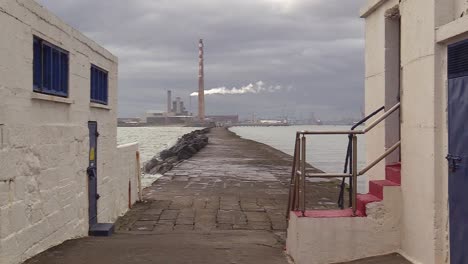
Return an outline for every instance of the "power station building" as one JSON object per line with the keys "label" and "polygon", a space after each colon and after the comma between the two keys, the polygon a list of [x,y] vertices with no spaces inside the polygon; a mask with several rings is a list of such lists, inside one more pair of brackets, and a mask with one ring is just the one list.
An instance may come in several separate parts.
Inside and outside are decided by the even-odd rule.
{"label": "power station building", "polygon": [[181,99],[180,97],[176,97],[176,100],[172,102],[172,106],[171,113],[175,114],[175,116],[188,116],[189,114],[185,107],[184,103]]}
{"label": "power station building", "polygon": [[167,125],[184,124],[188,123],[192,121],[192,117],[187,110],[184,103],[180,97],[176,97],[176,99],[172,102],[172,92],[170,89],[167,93],[167,111],[150,110],[146,112],[145,116],[146,124],[151,125]]}

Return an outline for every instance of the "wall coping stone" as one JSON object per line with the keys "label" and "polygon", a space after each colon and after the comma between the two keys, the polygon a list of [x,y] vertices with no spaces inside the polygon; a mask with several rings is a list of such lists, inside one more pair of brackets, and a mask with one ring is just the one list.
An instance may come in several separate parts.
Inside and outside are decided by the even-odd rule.
{"label": "wall coping stone", "polygon": [[451,42],[451,40],[459,36],[468,32],[468,16],[464,16],[453,21],[440,27],[436,28],[436,42],[439,43],[444,43]]}
{"label": "wall coping stone", "polygon": [[365,18],[367,17],[376,10],[383,4],[388,0],[369,0],[365,5],[365,6],[360,9],[360,16],[361,18]]}
{"label": "wall coping stone", "polygon": [[117,147],[118,149],[129,148],[134,147],[138,147],[138,144],[140,143],[136,142],[132,142],[134,143],[130,143],[119,145]]}

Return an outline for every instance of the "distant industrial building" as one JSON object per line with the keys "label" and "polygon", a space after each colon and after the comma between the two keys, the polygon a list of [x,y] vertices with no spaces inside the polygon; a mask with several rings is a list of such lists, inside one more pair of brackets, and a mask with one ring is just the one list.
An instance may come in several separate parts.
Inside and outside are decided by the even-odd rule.
{"label": "distant industrial building", "polygon": [[168,125],[185,124],[192,121],[192,117],[187,110],[184,103],[180,97],[176,97],[176,99],[172,102],[172,92],[170,89],[167,93],[167,111],[155,110],[150,110],[145,113],[144,119],[147,125]]}
{"label": "distant industrial building", "polygon": [[206,118],[213,122],[217,123],[228,124],[235,124],[239,122],[239,116],[237,115],[209,115],[211,116],[206,116]]}
{"label": "distant industrial building", "polygon": [[189,114],[185,107],[184,103],[181,99],[180,97],[176,97],[176,100],[172,102],[172,108],[170,112],[167,113],[173,113],[177,116],[189,116]]}
{"label": "distant industrial building", "polygon": [[117,118],[117,122],[119,127],[132,126],[139,126],[141,123],[141,119],[139,118]]}
{"label": "distant industrial building", "polygon": [[172,99],[172,91],[168,89],[167,94],[167,111],[165,112],[159,112],[164,116],[188,116],[190,115],[188,111],[185,106],[184,102],[182,101],[181,97],[177,97],[173,102]]}
{"label": "distant industrial building", "polygon": [[176,125],[187,124],[192,121],[192,116],[153,116],[151,117],[147,117],[147,122],[145,122],[149,125]]}

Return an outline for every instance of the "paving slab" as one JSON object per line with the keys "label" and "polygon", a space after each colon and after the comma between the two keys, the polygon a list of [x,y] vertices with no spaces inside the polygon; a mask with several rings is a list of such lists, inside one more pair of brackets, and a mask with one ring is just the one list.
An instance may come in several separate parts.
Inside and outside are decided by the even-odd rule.
{"label": "paving slab", "polygon": [[[58,263],[83,264],[121,263],[126,264],[165,263],[175,264],[182,263],[205,264],[234,263],[245,264],[254,263],[285,264],[289,262],[283,251],[286,226],[286,214],[292,157],[263,144],[241,138],[223,128],[213,128],[208,136],[211,143],[189,160],[180,163],[171,171],[143,191],[144,201],[138,203],[124,216],[116,222],[116,235],[108,238],[99,238],[91,237],[69,241],[49,250],[25,263],[52,264]],[[328,201],[336,201],[339,191],[336,182],[321,182],[319,183],[307,183],[307,207],[311,209],[316,208],[336,208],[335,204]]]}
{"label": "paving slab", "polygon": [[109,238],[87,238],[68,241],[57,247],[51,249],[26,262],[28,264],[84,264],[95,263],[104,264],[108,263],[117,264],[166,264],[209,263],[218,264],[222,263],[235,264],[257,264],[261,263],[278,264],[288,264],[287,260],[282,251],[283,246],[272,233],[240,230],[204,233],[194,232],[179,232],[175,230],[169,233],[149,234],[117,234]]}

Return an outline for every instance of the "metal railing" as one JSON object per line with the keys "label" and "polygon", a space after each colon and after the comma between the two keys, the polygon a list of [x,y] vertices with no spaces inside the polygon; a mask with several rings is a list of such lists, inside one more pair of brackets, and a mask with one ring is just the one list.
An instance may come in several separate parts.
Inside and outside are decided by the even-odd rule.
{"label": "metal railing", "polygon": [[[383,114],[364,129],[360,130],[326,131],[298,131],[296,135],[292,169],[288,207],[288,217],[291,210],[296,211],[301,211],[304,216],[306,208],[306,178],[337,178],[350,179],[351,205],[354,215],[356,215],[357,205],[357,178],[365,173],[385,158],[399,147],[401,143],[400,140],[396,143],[375,160],[360,171],[357,168],[357,144],[358,140],[357,135],[365,134],[370,131],[381,122],[401,107],[399,102],[397,104]],[[306,159],[306,145],[307,142],[306,135],[349,135],[351,142],[351,161],[349,173],[340,173],[313,173],[314,169],[309,169]]]}
{"label": "metal railing", "polygon": [[[352,170],[352,135],[348,135],[349,142],[348,143],[346,154],[345,162],[344,166],[343,173],[348,173],[348,168],[350,173]],[[355,124],[351,127],[351,130],[354,130],[361,125],[368,121],[368,120],[376,115],[385,109],[384,105],[378,109],[367,116]],[[338,205],[341,209],[344,209],[344,196],[346,184],[346,178],[342,178],[342,181],[340,186],[340,190],[338,202],[337,201]],[[349,194],[349,207],[353,206],[352,205],[352,192],[348,192]],[[351,190],[353,187],[352,183],[350,180],[349,189]]]}

